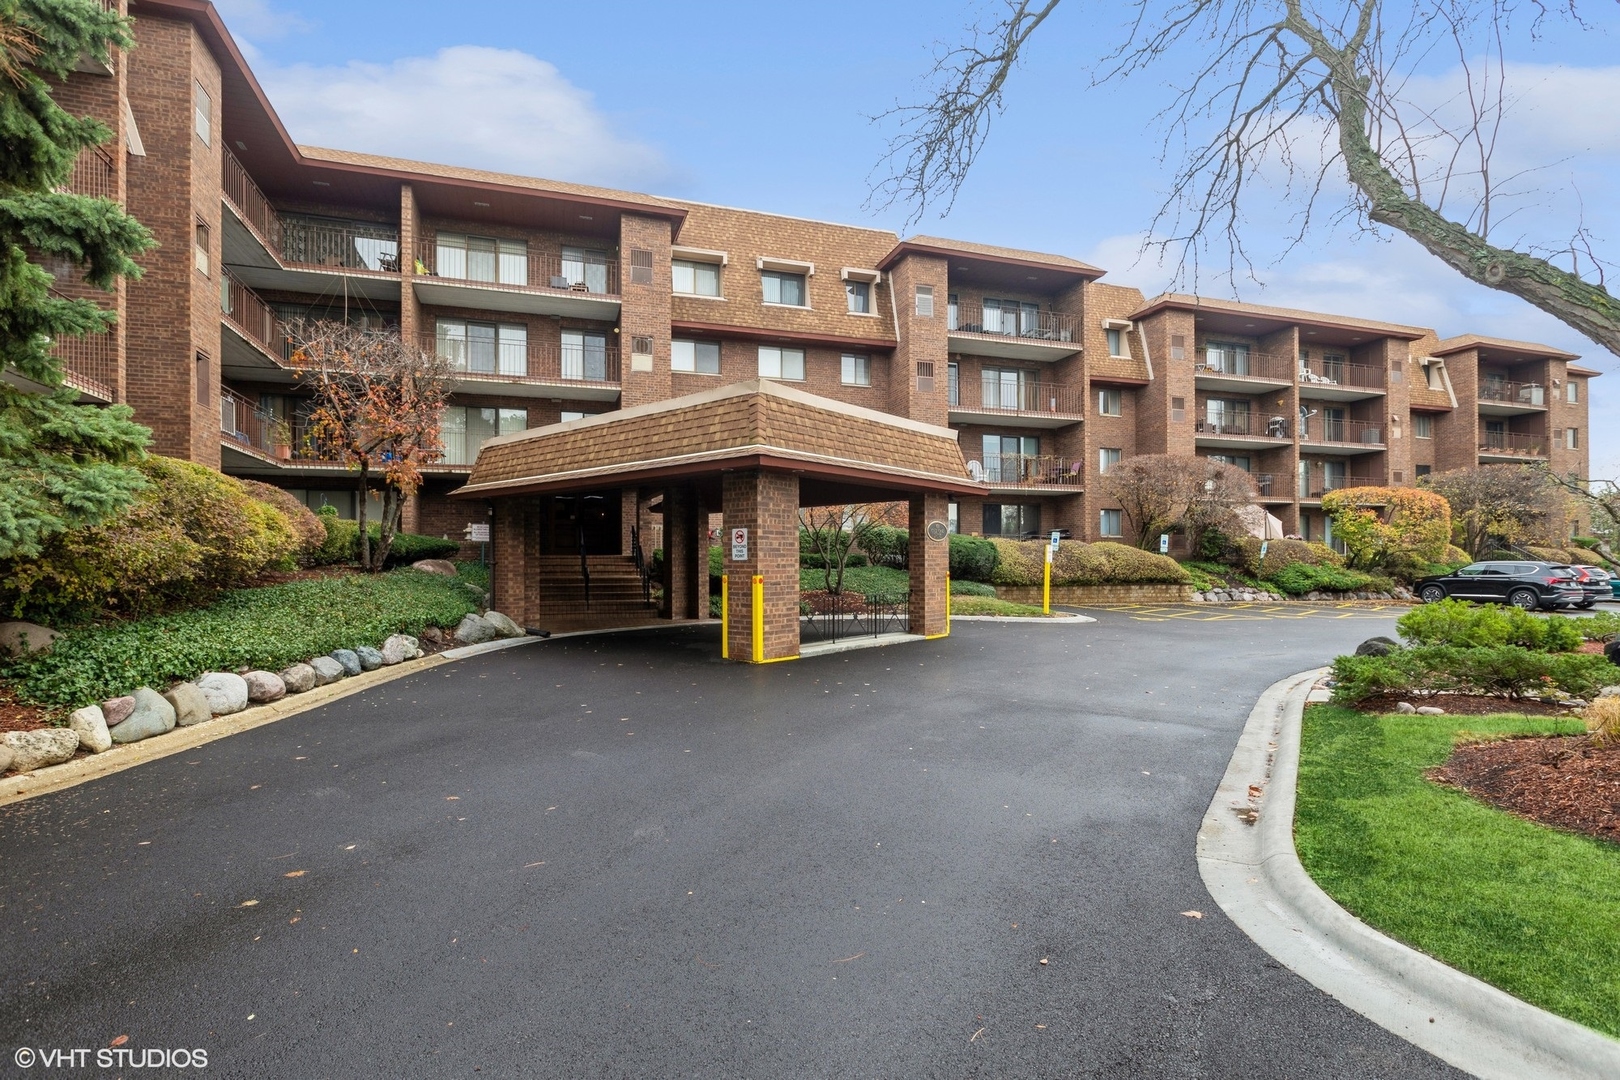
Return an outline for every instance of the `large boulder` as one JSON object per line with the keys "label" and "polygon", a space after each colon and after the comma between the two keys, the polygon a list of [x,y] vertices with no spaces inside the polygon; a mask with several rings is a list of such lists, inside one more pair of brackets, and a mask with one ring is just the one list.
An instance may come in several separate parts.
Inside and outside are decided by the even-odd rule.
{"label": "large boulder", "polygon": [[306,692],[314,688],[317,684],[317,675],[313,668],[303,663],[296,663],[279,672],[279,676],[283,683],[287,693],[297,694]]}
{"label": "large boulder", "polygon": [[274,673],[259,670],[245,672],[242,677],[247,686],[249,701],[257,703],[273,702],[285,697],[288,691],[284,680]]}
{"label": "large boulder", "polygon": [[0,775],[9,771],[15,759],[15,755],[11,748],[0,741]]}
{"label": "large boulder", "polygon": [[1434,716],[1445,715],[1445,709],[1435,706],[1421,706],[1415,710],[1417,715],[1430,716]]}
{"label": "large boulder", "polygon": [[359,675],[363,669],[358,656],[354,650],[339,648],[329,654],[331,659],[335,660],[342,668],[345,675],[350,677]]}
{"label": "large boulder", "polygon": [[196,684],[189,682],[181,682],[162,695],[175,710],[176,726],[189,726],[209,720],[214,715],[208,697]]}
{"label": "large boulder", "polygon": [[13,767],[19,772],[30,772],[40,768],[61,763],[70,759],[80,745],[80,735],[70,728],[46,728],[27,731],[6,732],[0,739],[14,754]]}
{"label": "large boulder", "polygon": [[125,695],[103,701],[100,706],[108,726],[112,727],[123,722],[134,711],[135,701],[132,696]]}
{"label": "large boulder", "polygon": [[70,715],[69,728],[77,733],[80,746],[94,753],[101,753],[111,748],[113,742],[102,711],[99,705],[91,705],[76,710]]}
{"label": "large boulder", "polygon": [[417,639],[408,635],[394,634],[385,640],[380,650],[383,665],[393,665],[416,657],[421,654]]}
{"label": "large boulder", "polygon": [[58,632],[31,622],[12,620],[0,622],[0,655],[26,655],[33,652],[47,652],[60,636]]}
{"label": "large boulder", "polygon": [[505,615],[497,611],[492,610],[487,612],[482,616],[483,620],[493,626],[500,637],[507,638],[524,637],[525,633],[524,629]]}
{"label": "large boulder", "polygon": [[1355,649],[1355,656],[1385,656],[1399,649],[1399,643],[1386,636],[1375,636],[1364,641]]}
{"label": "large boulder", "polygon": [[453,578],[457,576],[456,566],[451,561],[440,559],[424,559],[411,564],[413,569],[425,572]]}
{"label": "large boulder", "polygon": [[227,715],[242,711],[248,705],[248,686],[243,677],[232,672],[210,672],[198,678],[196,684],[208,701],[209,707],[213,715]]}
{"label": "large boulder", "polygon": [[455,629],[454,638],[457,643],[463,645],[471,645],[493,640],[499,635],[495,626],[483,618],[475,614],[467,614]]}
{"label": "large boulder", "polygon": [[345,672],[343,666],[329,656],[315,657],[309,661],[309,666],[313,669],[315,676],[315,686],[322,686],[339,680],[345,677]]}
{"label": "large boulder", "polygon": [[173,730],[177,722],[176,711],[172,704],[156,691],[142,686],[133,693],[135,706],[128,718],[111,730],[111,735],[115,743],[129,743],[138,741]]}

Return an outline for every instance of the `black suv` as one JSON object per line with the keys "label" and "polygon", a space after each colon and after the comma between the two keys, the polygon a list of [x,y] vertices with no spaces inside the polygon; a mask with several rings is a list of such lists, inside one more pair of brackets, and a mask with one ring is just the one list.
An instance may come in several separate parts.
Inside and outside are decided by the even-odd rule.
{"label": "black suv", "polygon": [[1524,610],[1553,609],[1580,605],[1586,598],[1571,566],[1527,560],[1475,562],[1448,574],[1422,578],[1413,590],[1423,602],[1432,603],[1449,597],[1474,601],[1511,603]]}

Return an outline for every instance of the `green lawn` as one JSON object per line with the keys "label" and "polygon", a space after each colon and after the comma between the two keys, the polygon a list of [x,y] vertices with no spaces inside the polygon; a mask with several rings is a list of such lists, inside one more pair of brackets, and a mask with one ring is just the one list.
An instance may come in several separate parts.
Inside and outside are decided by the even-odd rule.
{"label": "green lawn", "polygon": [[1021,604],[992,597],[966,596],[952,596],[951,613],[958,616],[974,616],[983,615],[1007,617],[1012,616],[1021,617],[1044,616],[1041,606]]}
{"label": "green lawn", "polygon": [[1540,1007],[1614,1036],[1620,1036],[1620,846],[1538,826],[1423,779],[1423,771],[1444,761],[1460,734],[1569,733],[1584,730],[1580,721],[1516,716],[1369,716],[1335,706],[1315,705],[1304,716],[1295,832],[1300,859],[1317,882],[1346,909],[1395,938]]}
{"label": "green lawn", "polygon": [[[845,567],[843,585],[845,590],[866,594],[870,593],[905,594],[909,588],[909,576],[906,571],[882,566]],[[800,569],[800,590],[822,590],[826,588],[826,571],[818,569]]]}

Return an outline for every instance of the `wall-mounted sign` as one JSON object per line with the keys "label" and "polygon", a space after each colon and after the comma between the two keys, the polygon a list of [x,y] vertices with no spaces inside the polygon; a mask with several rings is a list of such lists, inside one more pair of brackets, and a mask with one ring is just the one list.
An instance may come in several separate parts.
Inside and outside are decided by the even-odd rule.
{"label": "wall-mounted sign", "polygon": [[926,533],[929,539],[934,542],[942,542],[946,540],[949,532],[947,524],[944,522],[935,520],[927,524]]}
{"label": "wall-mounted sign", "polygon": [[466,533],[468,541],[486,543],[490,541],[490,525],[486,523],[470,523],[467,527]]}
{"label": "wall-mounted sign", "polygon": [[748,528],[734,528],[730,530],[731,550],[731,561],[736,562],[746,561],[748,557]]}

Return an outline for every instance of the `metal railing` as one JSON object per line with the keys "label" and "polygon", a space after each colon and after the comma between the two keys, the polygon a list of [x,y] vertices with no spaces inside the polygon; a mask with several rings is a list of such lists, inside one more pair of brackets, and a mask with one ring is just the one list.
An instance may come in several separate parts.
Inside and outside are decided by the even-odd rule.
{"label": "metal railing", "polygon": [[279,252],[282,248],[282,232],[280,220],[273,206],[231,151],[223,147],[222,186],[224,196],[244,221],[256,231],[272,252]]}
{"label": "metal railing", "polygon": [[1481,378],[1479,382],[1478,393],[1479,400],[1536,407],[1546,406],[1545,387],[1540,384],[1497,379]]}
{"label": "metal railing", "polygon": [[1000,454],[987,456],[980,465],[976,479],[997,486],[1039,487],[1044,486],[1079,487],[1084,483],[1083,465],[1080,461],[1057,455]]}
{"label": "metal railing", "polygon": [[1215,436],[1240,436],[1285,439],[1289,437],[1289,425],[1287,417],[1273,415],[1262,419],[1257,415],[1245,413],[1235,413],[1212,417],[1207,414],[1195,419],[1195,434]]}
{"label": "metal railing", "polygon": [[[52,351],[60,360],[64,370],[94,384],[88,388],[98,391],[105,389],[110,396],[119,381],[119,363],[116,334],[118,330],[114,327],[103,332],[87,334],[82,336],[63,336],[52,341]],[[53,289],[48,291],[54,299],[63,300],[75,299]]]}
{"label": "metal railing", "polygon": [[485,257],[475,260],[468,251],[458,248],[441,250],[436,241],[422,241],[415,246],[414,274],[491,289],[548,293],[567,292],[591,295],[618,295],[620,290],[620,269],[617,260],[591,255],[576,257],[527,249],[522,254],[484,253]]}
{"label": "metal railing", "polygon": [[1195,350],[1194,377],[1247,378],[1286,382],[1294,380],[1297,358],[1255,351],[1212,350],[1204,345]]}
{"label": "metal railing", "polygon": [[1369,472],[1349,473],[1328,473],[1325,468],[1318,465],[1309,469],[1307,474],[1299,478],[1298,498],[1319,499],[1328,491],[1367,486],[1380,487],[1385,485],[1384,475]]}
{"label": "metal railing", "polygon": [[1274,498],[1273,490],[1275,482],[1275,474],[1269,473],[1256,473],[1251,475],[1256,485],[1259,498]]}
{"label": "metal railing", "polygon": [[423,332],[420,338],[420,348],[449,358],[456,373],[469,378],[496,382],[571,383],[586,385],[612,385],[621,381],[620,354],[617,346],[578,346],[544,342],[531,342],[521,345],[494,343],[487,349],[471,347],[464,340],[443,338],[432,332]]}
{"label": "metal railing", "polygon": [[222,275],[222,314],[237,330],[272,356],[283,362],[290,362],[294,347],[284,325],[269,306],[256,293],[225,270]]}
{"label": "metal railing", "polygon": [[889,633],[906,633],[910,631],[909,592],[864,594],[847,592],[833,595],[819,594],[812,599],[801,601],[800,624],[800,643],[833,642],[858,637],[874,637]]}
{"label": "metal railing", "polygon": [[1380,366],[1337,358],[1320,358],[1299,364],[1298,379],[1302,387],[1319,386],[1339,386],[1364,389],[1382,389],[1385,384],[1384,370]]}
{"label": "metal railing", "polygon": [[1034,310],[1020,306],[1009,305],[997,307],[971,303],[958,303],[950,310],[954,313],[948,323],[949,333],[989,337],[1013,337],[1040,341],[1071,342],[1080,340],[1077,318],[1065,313]]}
{"label": "metal railing", "polygon": [[116,200],[118,196],[118,179],[116,161],[102,146],[90,146],[81,151],[66,180],[57,190],[79,195]]}
{"label": "metal railing", "polygon": [[1482,453],[1510,454],[1518,456],[1546,457],[1547,440],[1545,436],[1525,433],[1484,431],[1480,436],[1479,448]]}
{"label": "metal railing", "polygon": [[1384,441],[1381,422],[1331,418],[1318,415],[1302,418],[1300,435],[1303,442],[1369,445],[1382,445]]}
{"label": "metal railing", "polygon": [[279,252],[282,262],[287,265],[330,269],[397,274],[399,270],[399,233],[394,227],[366,222],[330,222],[286,216],[280,217],[281,241]]}
{"label": "metal railing", "polygon": [[1083,391],[1079,388],[1021,381],[1013,383],[988,374],[982,376],[976,387],[970,379],[963,388],[953,376],[949,386],[949,407],[985,412],[1083,417],[1085,399]]}

